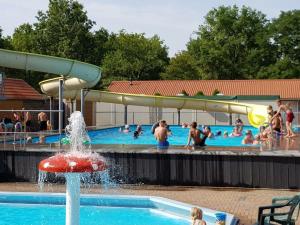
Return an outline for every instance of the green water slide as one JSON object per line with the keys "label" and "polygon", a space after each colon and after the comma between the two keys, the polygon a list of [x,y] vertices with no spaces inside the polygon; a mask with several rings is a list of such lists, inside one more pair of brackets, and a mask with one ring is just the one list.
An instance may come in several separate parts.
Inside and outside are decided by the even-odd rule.
{"label": "green water slide", "polygon": [[[97,84],[101,77],[101,69],[97,66],[74,60],[51,56],[0,49],[0,66],[11,68],[36,71],[52,74],[56,74],[60,76],[56,78],[42,81],[40,85],[42,92],[49,96],[58,97],[59,81],[63,76],[64,82],[64,98],[73,99],[80,99],[80,90],[84,88],[90,89]],[[255,127],[259,127],[267,122],[267,107],[262,105],[239,103],[227,101],[221,101],[198,99],[179,97],[172,97],[130,94],[109,92],[94,90],[90,90],[86,95],[85,100],[89,101],[121,104],[128,105],[145,106],[169,108],[184,109],[191,109],[218,112],[244,114],[248,116],[249,123]]]}

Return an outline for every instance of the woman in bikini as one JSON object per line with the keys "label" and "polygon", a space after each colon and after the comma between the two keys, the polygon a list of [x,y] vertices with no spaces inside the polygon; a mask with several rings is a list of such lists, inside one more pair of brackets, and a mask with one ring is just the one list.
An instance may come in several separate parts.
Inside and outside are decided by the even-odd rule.
{"label": "woman in bikini", "polygon": [[279,115],[280,111],[284,111],[286,115],[286,125],[287,135],[284,137],[295,137],[296,135],[292,130],[292,122],[294,118],[294,115],[292,110],[290,106],[290,104],[282,104],[281,100],[278,100],[277,103],[278,107],[279,107],[277,112],[272,118],[272,120]]}

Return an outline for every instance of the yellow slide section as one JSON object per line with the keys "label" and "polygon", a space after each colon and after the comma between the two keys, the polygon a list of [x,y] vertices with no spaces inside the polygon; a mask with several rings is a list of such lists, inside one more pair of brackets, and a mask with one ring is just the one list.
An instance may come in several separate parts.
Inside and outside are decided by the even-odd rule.
{"label": "yellow slide section", "polygon": [[[91,88],[97,84],[101,77],[101,69],[97,66],[73,60],[62,58],[36,54],[12,51],[8,50],[0,49],[0,66],[12,68],[36,71],[60,75],[64,77],[64,98],[75,99],[80,99],[80,89],[85,88]],[[90,90],[84,99],[88,101],[114,103],[128,105],[146,106],[170,108],[183,109],[192,109],[216,112],[235,113],[248,115],[249,124],[257,128],[267,122],[267,108],[263,105],[245,104],[232,102],[207,100],[181,97],[173,97],[142,95],[138,95],[118,93],[100,91],[96,90]],[[57,97],[58,93],[58,85],[60,77],[40,82],[42,92],[50,96]]]}

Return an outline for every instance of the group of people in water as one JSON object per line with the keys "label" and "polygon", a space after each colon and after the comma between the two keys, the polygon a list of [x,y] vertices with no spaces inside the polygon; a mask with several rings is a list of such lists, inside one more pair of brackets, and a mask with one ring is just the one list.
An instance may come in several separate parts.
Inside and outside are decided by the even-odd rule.
{"label": "group of people in water", "polygon": [[[267,110],[268,112],[268,122],[266,125],[259,127],[259,133],[254,136],[251,130],[243,131],[244,127],[243,121],[239,118],[235,121],[235,125],[231,133],[227,131],[221,132],[223,131],[218,131],[213,133],[210,126],[202,126],[199,130],[197,122],[192,122],[191,124],[185,123],[182,124],[182,128],[190,128],[188,135],[186,147],[188,149],[192,149],[205,146],[205,141],[209,138],[213,138],[217,136],[223,136],[223,138],[234,137],[239,137],[243,136],[242,144],[251,144],[256,145],[270,140],[275,137],[281,137],[285,135],[286,138],[291,138],[296,136],[292,129],[292,124],[294,117],[291,107],[287,104],[282,104],[281,100],[277,100],[278,110],[273,110],[272,106],[268,106]],[[157,149],[166,149],[169,147],[168,136],[172,135],[172,131],[171,131],[169,126],[165,120],[159,120],[161,121],[154,123],[151,129],[151,133],[153,134],[157,141]],[[142,127],[138,125],[133,133],[133,137],[137,138],[141,135],[143,131]],[[285,112],[286,118],[286,125],[285,123],[286,133],[283,125],[283,119],[280,112]],[[120,128],[123,133],[128,133],[130,128],[129,125],[125,125],[123,130]]]}

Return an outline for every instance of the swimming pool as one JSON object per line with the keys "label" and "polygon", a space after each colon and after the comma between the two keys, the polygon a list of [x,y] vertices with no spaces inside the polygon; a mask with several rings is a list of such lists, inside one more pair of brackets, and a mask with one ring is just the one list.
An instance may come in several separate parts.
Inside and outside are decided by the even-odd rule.
{"label": "swimming pool", "polygon": [[[190,211],[193,206],[179,202],[159,197],[137,196],[122,196],[118,195],[114,196],[108,195],[81,195],[80,222],[81,225],[167,225],[190,225]],[[65,224],[65,194],[21,193],[0,192],[0,208],[1,216],[0,225],[8,225],[61,225]],[[215,214],[218,211],[202,208],[204,216],[204,220],[209,224],[215,224]],[[226,214],[226,224],[236,224],[236,221],[232,214]]]}
{"label": "swimming pool", "polygon": [[[155,145],[156,141],[151,132],[151,125],[142,125],[143,133],[137,139],[133,138],[133,132],[137,127],[132,125],[130,128],[131,132],[125,133],[119,131],[120,127],[110,128],[97,130],[88,132],[91,139],[91,144],[116,144],[139,145]],[[229,135],[232,131],[234,126],[211,126],[212,132],[215,133],[221,131],[222,135],[211,139],[207,139],[206,144],[209,146],[241,146],[241,144],[243,137],[233,137],[223,138],[224,131],[228,131]],[[170,126],[172,133],[168,139],[170,145],[177,146],[175,145],[184,146],[187,142],[187,138],[189,130],[188,128],[183,128],[180,126],[174,126]],[[46,143],[54,143],[59,141],[59,136],[50,136],[46,138]],[[254,135],[258,133],[258,129],[250,126],[244,126],[243,135],[247,129],[251,130]],[[37,143],[38,139],[37,139],[32,140]]]}

